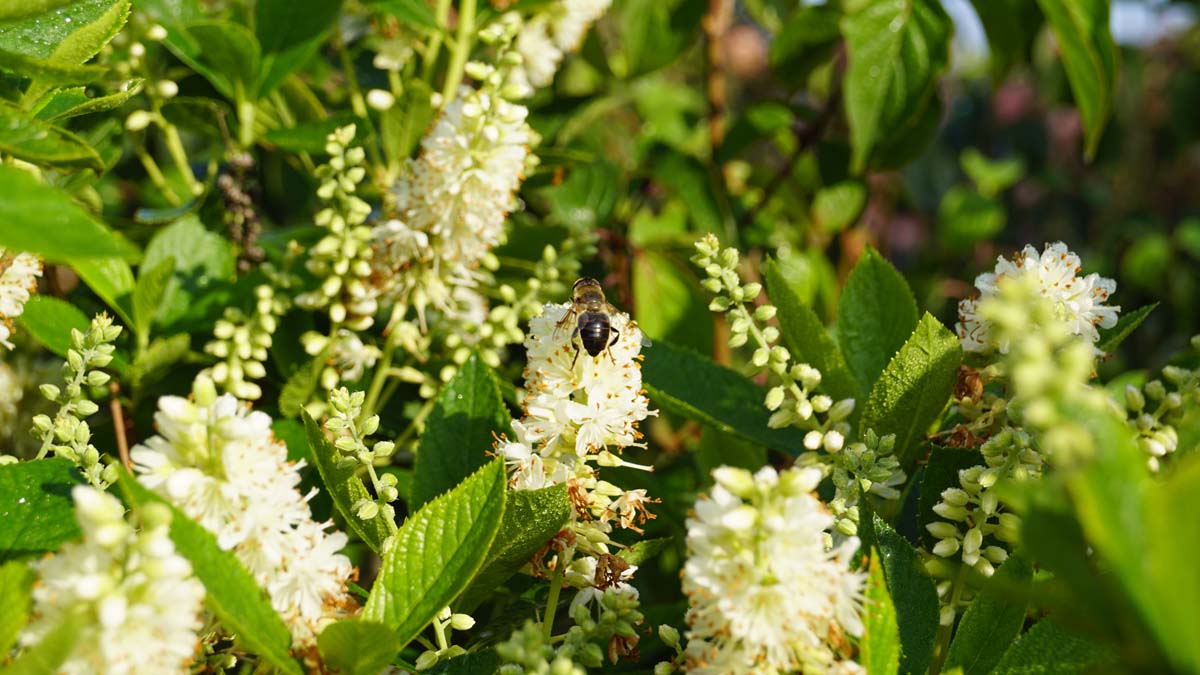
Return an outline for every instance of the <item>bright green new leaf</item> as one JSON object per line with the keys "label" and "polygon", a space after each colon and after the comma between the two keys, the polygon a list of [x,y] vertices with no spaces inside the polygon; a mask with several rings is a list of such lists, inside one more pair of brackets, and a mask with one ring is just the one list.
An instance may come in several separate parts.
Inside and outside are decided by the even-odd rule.
{"label": "bright green new leaf", "polygon": [[7,654],[15,643],[20,632],[30,617],[31,593],[34,576],[26,563],[19,561],[10,561],[0,565],[0,654]]}
{"label": "bright green new leaf", "polygon": [[71,4],[72,0],[0,0],[0,21],[6,21],[14,19],[18,19],[43,13],[65,5]]}
{"label": "bright green new leaf", "polygon": [[692,351],[659,341],[644,349],[643,382],[654,402],[671,412],[707,423],[727,433],[732,433],[759,444],[795,454],[801,451],[804,432],[794,427],[771,429],[767,423],[771,414],[763,405],[767,391],[731,370],[720,366]]}
{"label": "bright green new leaf", "polygon": [[384,542],[390,534],[383,512],[367,522],[358,517],[352,507],[361,500],[373,498],[364,485],[362,479],[356,475],[357,465],[342,469],[338,467],[339,454],[315,421],[302,409],[302,414],[309,447],[325,488],[345,523],[376,553],[382,552]]}
{"label": "bright green new leaf", "polygon": [[31,57],[20,53],[5,51],[0,51],[0,69],[58,86],[86,84],[100,79],[107,73],[107,69],[97,66],[65,64]]}
{"label": "bright green new leaf", "polygon": [[892,360],[871,391],[861,421],[862,429],[874,429],[879,435],[896,434],[895,455],[908,467],[918,458],[929,428],[940,416],[951,394],[962,359],[962,350],[957,337],[926,312],[908,340]]}
{"label": "bright green new leaf", "polygon": [[936,102],[938,78],[948,65],[952,24],[938,0],[861,0],[848,10],[840,23],[848,53],[848,67],[845,78],[845,106],[854,153],[853,165],[858,172],[863,171],[877,145],[888,139],[903,137],[919,126],[926,111]]}
{"label": "bright green new leaf", "polygon": [[[0,50],[48,60],[65,44],[70,45],[68,41],[74,33],[89,29],[99,21],[102,25],[110,24],[124,12],[128,12],[128,0],[76,0],[65,3],[57,3],[59,8],[50,7],[48,0],[15,0],[27,12],[0,9],[0,14],[14,18],[0,21]],[[74,60],[70,65],[79,65],[88,59]],[[69,63],[65,58],[53,59],[62,63]],[[4,0],[1,8],[14,0]]]}
{"label": "bright green new leaf", "polygon": [[896,610],[888,590],[878,552],[873,550],[869,562],[869,574],[866,586],[864,608],[864,635],[860,643],[860,662],[866,669],[867,675],[894,675],[899,672],[900,658],[900,640],[898,631]]}
{"label": "bright green new leaf", "polygon": [[134,327],[139,345],[148,345],[151,325],[155,316],[159,311],[168,285],[175,270],[176,264],[173,256],[159,261],[152,267],[142,266],[134,288],[132,301],[133,309]]}
{"label": "bright green new leaf", "polygon": [[784,343],[790,351],[794,360],[812,365],[822,373],[822,391],[837,399],[859,397],[858,386],[845,361],[840,348],[812,309],[802,302],[799,292],[785,277],[779,263],[769,259],[765,266],[765,274],[768,296],[777,309],[777,315]]}
{"label": "bright green new leaf", "polygon": [[511,417],[501,397],[499,387],[491,370],[477,354],[473,354],[441,391],[422,436],[416,458],[410,508],[416,509],[457,485],[466,477],[489,462],[488,456],[498,435],[509,433]]}
{"label": "bright green new leaf", "polygon": [[1084,126],[1086,153],[1089,158],[1094,156],[1104,129],[1112,112],[1114,91],[1116,85],[1118,52],[1110,31],[1109,0],[1037,0],[1051,28],[1058,43],[1063,64]]}
{"label": "bright green new leaf", "polygon": [[679,263],[670,256],[651,249],[645,249],[633,260],[633,276],[634,317],[645,335],[653,340],[664,340],[673,344],[691,347],[704,352],[712,351],[712,317],[700,292],[700,288]]}
{"label": "bright green new leaf", "polygon": [[86,623],[85,617],[78,614],[67,614],[60,625],[48,632],[39,643],[27,650],[6,666],[0,668],[0,675],[50,675],[57,672],[62,663],[69,657],[82,634],[82,630]]}
{"label": "bright green new leaf", "polygon": [[483,564],[503,518],[507,480],[502,459],[496,459],[469,477],[453,490],[429,502],[406,520],[384,556],[377,579],[362,613],[362,619],[383,623],[393,629],[401,645],[406,645],[445,607],[463,591]]}
{"label": "bright green new leaf", "polygon": [[301,666],[290,656],[291,636],[289,630],[272,607],[270,601],[251,575],[231,551],[222,550],[213,534],[157,495],[140,485],[130,474],[123,472],[120,481],[120,488],[127,503],[135,509],[156,501],[166,506],[172,511],[169,535],[179,554],[191,563],[195,577],[204,584],[206,591],[205,602],[219,620],[242,644],[280,672],[290,675],[302,675]]}
{"label": "bright green new leaf", "polygon": [[1019,635],[1025,619],[1027,598],[1032,577],[1032,567],[1020,555],[1014,554],[1005,561],[971,604],[960,621],[949,649],[945,664],[946,668],[961,667],[965,675],[986,675],[991,672],[1015,638]]}
{"label": "bright green new leaf", "polygon": [[1026,168],[1024,163],[1018,156],[1002,159],[991,160],[976,148],[967,148],[960,156],[960,165],[982,195],[989,197],[995,197],[1015,184],[1026,174]]}
{"label": "bright green new leaf", "polygon": [[866,205],[867,191],[864,184],[857,180],[845,180],[818,190],[813,199],[811,210],[813,224],[827,234],[836,234],[856,222]]}
{"label": "bright green new leaf", "polygon": [[507,493],[503,520],[482,567],[466,590],[459,598],[456,609],[469,613],[483,600],[515,574],[540,549],[567,524],[572,509],[565,483],[536,490],[512,490]]}
{"label": "bright green new leaf", "polygon": [[865,400],[873,385],[893,357],[913,332],[917,324],[918,313],[916,303],[906,281],[892,265],[869,246],[862,254],[847,280],[837,307],[837,335],[842,354],[859,387],[860,400]]}
{"label": "bright green new leaf", "polygon": [[[27,114],[9,105],[0,103],[0,152],[34,164],[67,167],[84,167],[102,171],[104,165],[98,154],[85,140],[66,130],[44,121],[29,118]],[[19,195],[18,191],[10,191],[5,178],[0,178],[0,188],[5,188],[5,195]],[[6,171],[23,173],[30,178],[26,182],[38,180],[28,173],[12,167],[4,167]]]}
{"label": "bright green new leaf", "polygon": [[393,630],[382,624],[352,619],[336,622],[326,627],[318,637],[317,644],[323,661],[326,666],[336,669],[339,675],[377,675],[385,670],[401,648]]}
{"label": "bright green new leaf", "polygon": [[278,402],[280,413],[286,417],[297,417],[302,411],[304,406],[311,400],[319,385],[321,373],[325,366],[323,355],[318,355],[295,370],[288,378],[280,392]]}
{"label": "bright green new leaf", "polygon": [[0,245],[10,250],[25,251],[39,255],[51,262],[69,263],[77,259],[135,256],[137,249],[118,236],[79,206],[66,194],[42,182],[29,172],[10,166],[0,166],[0,190],[6,197],[0,200]]}
{"label": "bright green new leaf", "polygon": [[37,113],[38,119],[53,120],[61,120],[111,110],[120,106],[142,91],[144,80],[136,79],[129,82],[125,90],[112,94],[93,98],[88,96],[83,86],[59,91]]}

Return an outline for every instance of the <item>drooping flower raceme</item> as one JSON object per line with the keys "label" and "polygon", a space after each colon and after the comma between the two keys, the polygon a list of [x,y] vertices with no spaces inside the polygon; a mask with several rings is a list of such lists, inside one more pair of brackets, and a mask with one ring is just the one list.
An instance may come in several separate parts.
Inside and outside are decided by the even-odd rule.
{"label": "drooping flower raceme", "polygon": [[859,670],[854,663],[845,659],[837,646],[845,635],[863,635],[862,608],[865,573],[850,569],[850,561],[860,546],[857,538],[850,537],[834,550],[826,549],[826,533],[835,521],[813,494],[822,476],[817,468],[795,468],[780,472],[768,466],[753,474],[743,469],[721,467],[713,472],[716,483],[710,495],[699,499],[687,524],[688,559],[683,570],[683,589],[688,598],[688,672],[699,675],[854,672]]}
{"label": "drooping flower raceme", "polygon": [[252,410],[229,394],[218,397],[210,380],[197,378],[193,399],[162,397],[154,420],[159,433],[131,452],[139,482],[169,500],[215,535],[220,547],[233,551],[269,595],[273,606],[291,630],[294,648],[311,645],[323,626],[354,608],[345,586],[354,573],[350,560],[340,553],[347,541],[345,533],[327,531],[329,524],[313,521],[307,502],[313,493],[302,495],[297,489],[302,463],[288,463],[286,446],[272,436],[270,416]]}
{"label": "drooping flower raceme", "polygon": [[514,70],[514,81],[522,96],[531,96],[536,90],[550,85],[565,55],[578,49],[589,27],[605,13],[611,4],[611,0],[561,0],[545,5],[539,13],[525,22],[517,34],[514,45],[517,53],[521,56],[521,67]]}
{"label": "drooping flower raceme", "polygon": [[959,319],[956,329],[964,350],[978,352],[997,350],[1002,353],[1008,353],[1008,342],[996,338],[990,322],[980,315],[978,309],[981,302],[998,294],[1000,285],[1011,279],[1026,278],[1033,279],[1040,294],[1052,301],[1074,335],[1084,336],[1094,344],[1099,338],[1098,328],[1110,328],[1115,325],[1120,307],[1104,304],[1115,291],[1116,281],[1093,274],[1080,278],[1081,261],[1063,242],[1056,242],[1045,246],[1041,254],[1030,244],[1010,259],[1000,257],[993,272],[981,274],[974,281],[981,295],[960,301],[958,311]]}
{"label": "drooping flower raceme", "polygon": [[10,341],[13,320],[23,313],[24,306],[37,286],[37,278],[42,275],[42,266],[40,258],[28,253],[12,253],[0,247],[0,344],[10,349],[14,346]]}
{"label": "drooping flower raceme", "polygon": [[200,613],[205,592],[203,585],[192,576],[190,564],[177,553],[167,533],[171,512],[161,504],[149,504],[140,511],[140,530],[125,522],[123,505],[115,498],[91,487],[79,486],[71,491],[83,540],[65,544],[56,554],[33,564],[41,580],[33,589],[33,619],[18,640],[25,647],[36,645],[72,615],[80,612],[82,620],[75,646],[55,672],[65,675],[122,675],[139,673],[186,674],[199,644]]}

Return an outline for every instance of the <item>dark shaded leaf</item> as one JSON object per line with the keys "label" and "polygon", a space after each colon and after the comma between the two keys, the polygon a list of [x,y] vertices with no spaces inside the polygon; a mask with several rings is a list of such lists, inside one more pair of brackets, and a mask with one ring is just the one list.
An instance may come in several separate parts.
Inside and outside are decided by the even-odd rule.
{"label": "dark shaded leaf", "polygon": [[80,537],[80,530],[75,517],[71,489],[83,482],[73,463],[65,459],[50,458],[0,466],[0,562],[57,550],[62,543]]}

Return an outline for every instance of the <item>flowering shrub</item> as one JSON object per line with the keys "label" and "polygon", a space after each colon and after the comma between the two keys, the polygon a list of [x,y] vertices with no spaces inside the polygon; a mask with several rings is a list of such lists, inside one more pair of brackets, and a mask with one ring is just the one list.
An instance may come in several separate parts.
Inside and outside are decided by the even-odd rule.
{"label": "flowering shrub", "polygon": [[[953,19],[939,0],[776,3],[679,0],[0,0],[0,674],[282,674],[286,675],[684,673],[703,675],[1200,672],[1200,590],[1194,570],[1200,544],[1200,336],[1193,338],[1196,268],[1174,263],[1200,256],[1200,203],[1195,201],[1195,116],[1117,105],[1118,72],[1161,105],[1163,80],[1195,55],[1197,27],[1162,36],[1163,50],[1127,49],[1119,66],[1107,0],[974,2],[975,15]],[[1150,140],[1125,131],[1168,128],[1180,154],[1145,167]],[[952,37],[972,16],[982,22],[990,57]],[[1113,212],[1155,221],[1128,227]],[[1185,72],[1178,91],[1200,91]]]}

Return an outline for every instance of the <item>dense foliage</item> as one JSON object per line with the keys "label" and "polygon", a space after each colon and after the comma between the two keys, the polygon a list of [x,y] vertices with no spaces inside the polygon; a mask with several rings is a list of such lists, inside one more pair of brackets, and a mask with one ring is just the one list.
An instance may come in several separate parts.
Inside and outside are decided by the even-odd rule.
{"label": "dense foliage", "polygon": [[707,0],[0,0],[0,673],[398,673],[991,674],[1200,671],[1200,335],[1193,308],[1200,299],[1199,28],[1185,3],[1123,3],[1163,23],[1154,38],[1118,46],[1107,0],[830,0],[825,3]]}

